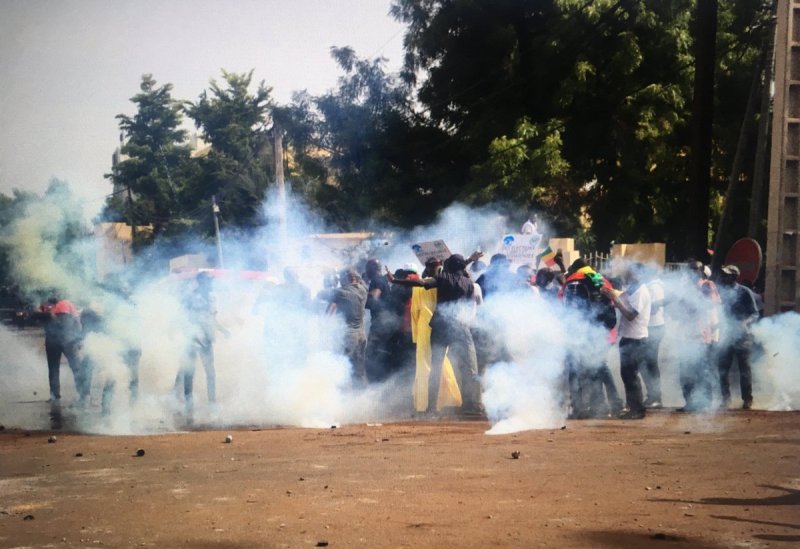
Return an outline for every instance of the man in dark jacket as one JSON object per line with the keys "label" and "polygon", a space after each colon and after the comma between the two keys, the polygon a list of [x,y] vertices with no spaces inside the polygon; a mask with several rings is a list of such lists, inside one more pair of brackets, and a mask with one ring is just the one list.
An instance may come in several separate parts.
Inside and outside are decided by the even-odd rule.
{"label": "man in dark jacket", "polygon": [[442,367],[446,353],[451,360],[463,398],[462,413],[469,417],[485,418],[485,411],[482,403],[475,348],[470,328],[471,319],[474,315],[474,283],[465,270],[468,264],[482,256],[481,252],[474,252],[467,260],[459,254],[453,254],[444,262],[443,271],[430,278],[418,279],[396,279],[387,269],[387,277],[391,283],[408,286],[418,286],[428,289],[437,288],[437,308],[431,320],[431,369],[428,386],[429,392],[429,411],[434,411],[438,396]]}
{"label": "man in dark jacket", "polygon": [[750,325],[758,319],[758,310],[752,292],[744,286],[738,283],[739,269],[734,264],[722,267],[719,290],[725,315],[721,327],[720,351],[718,357],[718,369],[722,402],[721,407],[727,408],[731,399],[729,377],[734,358],[736,358],[739,370],[741,395],[743,402],[742,409],[750,409],[752,405],[752,387],[751,356],[753,341]]}

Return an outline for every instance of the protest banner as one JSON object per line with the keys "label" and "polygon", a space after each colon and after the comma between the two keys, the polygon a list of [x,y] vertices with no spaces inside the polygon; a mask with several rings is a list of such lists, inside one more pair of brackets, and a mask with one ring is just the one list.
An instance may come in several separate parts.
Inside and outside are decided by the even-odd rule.
{"label": "protest banner", "polygon": [[533,265],[537,256],[541,251],[540,245],[542,237],[542,234],[530,234],[510,233],[504,235],[496,248],[496,253],[504,254],[512,265]]}

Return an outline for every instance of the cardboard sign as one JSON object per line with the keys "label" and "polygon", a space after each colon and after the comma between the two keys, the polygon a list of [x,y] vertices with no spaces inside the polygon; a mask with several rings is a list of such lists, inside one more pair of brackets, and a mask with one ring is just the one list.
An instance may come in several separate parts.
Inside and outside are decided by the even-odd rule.
{"label": "cardboard sign", "polygon": [[422,242],[414,244],[410,247],[422,265],[424,266],[429,259],[434,258],[443,261],[448,258],[451,254],[449,249],[443,240],[434,240],[436,241]]}
{"label": "cardboard sign", "polygon": [[518,265],[534,264],[537,256],[541,251],[540,245],[542,238],[542,234],[528,234],[511,233],[504,235],[497,248],[497,253],[501,253],[507,257],[510,263]]}

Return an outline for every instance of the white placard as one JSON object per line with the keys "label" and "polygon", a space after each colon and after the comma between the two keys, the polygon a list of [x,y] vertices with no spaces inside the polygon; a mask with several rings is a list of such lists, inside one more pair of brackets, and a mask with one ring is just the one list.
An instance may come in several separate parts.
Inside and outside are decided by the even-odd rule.
{"label": "white placard", "polygon": [[507,257],[510,263],[518,265],[534,264],[536,257],[541,251],[540,245],[543,235],[535,233],[531,234],[509,233],[504,235],[497,247],[497,253],[501,253]]}
{"label": "white placard", "polygon": [[429,259],[434,258],[443,261],[449,257],[451,253],[445,242],[442,240],[437,240],[433,241],[423,242],[413,244],[411,248],[423,267]]}

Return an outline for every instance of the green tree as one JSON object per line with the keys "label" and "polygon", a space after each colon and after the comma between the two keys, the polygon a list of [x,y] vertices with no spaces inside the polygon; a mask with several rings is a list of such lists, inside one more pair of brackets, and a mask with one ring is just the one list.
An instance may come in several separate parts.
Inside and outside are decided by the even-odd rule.
{"label": "green tree", "polygon": [[[687,204],[703,209],[721,203],[721,193],[728,178],[751,81],[769,31],[771,0],[720,1],[717,17],[714,105],[704,111],[714,110],[711,147],[699,151],[692,141],[693,122],[691,113],[696,53],[693,16],[698,0],[647,1],[641,0],[500,0],[490,3],[465,0],[395,0],[391,11],[407,27],[404,78],[414,86],[426,121],[447,131],[441,146],[455,141],[473,167],[456,198],[469,197],[476,202],[512,199],[516,205],[545,209],[562,228],[575,227],[579,216],[588,221],[600,246],[612,240],[667,240],[670,251],[678,257],[688,253],[690,227]],[[692,158],[710,165],[710,200],[696,194],[697,179],[690,177]],[[554,174],[542,160],[561,159],[569,168]],[[742,178],[746,183],[752,168],[752,145],[743,164]]]}
{"label": "green tree", "polygon": [[111,173],[105,176],[124,192],[112,196],[107,205],[106,217],[140,225],[153,224],[159,232],[182,211],[181,192],[186,185],[184,174],[188,157],[188,148],[185,143],[186,131],[179,128],[182,120],[181,105],[171,97],[172,84],[158,85],[152,75],[144,74],[140,86],[140,93],[131,98],[138,111],[132,116],[121,114],[116,117],[126,140],[120,150],[126,158],[113,167]]}
{"label": "green tree", "polygon": [[184,197],[187,203],[200,206],[209,204],[208,213],[212,196],[216,196],[220,204],[221,216],[226,223],[241,227],[253,226],[258,220],[258,212],[268,184],[273,179],[274,155],[268,130],[271,123],[270,113],[273,106],[270,96],[271,89],[261,82],[254,92],[250,91],[253,73],[239,74],[222,71],[224,85],[212,80],[209,89],[203,91],[196,102],[187,102],[184,106],[185,112],[202,132],[202,138],[212,146],[208,155],[197,159],[194,163],[196,177],[192,186],[185,189]]}
{"label": "green tree", "polygon": [[513,197],[518,207],[547,208],[561,227],[575,227],[581,214],[588,215],[599,242],[659,236],[670,223],[672,193],[653,182],[664,183],[668,188],[682,172],[686,110],[690,78],[687,0],[653,4],[642,1],[508,0],[493,2],[396,0],[393,14],[408,25],[405,77],[417,86],[419,99],[429,117],[447,132],[471,158],[473,177],[466,181],[465,194],[480,202]]}
{"label": "green tree", "polygon": [[291,105],[281,111],[296,169],[294,177],[303,181],[301,193],[334,224],[343,228],[363,228],[373,222],[408,225],[429,221],[437,211],[451,202],[468,170],[466,159],[459,163],[461,173],[457,173],[449,159],[459,154],[455,142],[448,143],[445,130],[425,121],[411,109],[410,90],[404,82],[386,71],[384,58],[362,59],[349,47],[333,47],[330,52],[343,72],[337,88],[319,97],[296,93]]}
{"label": "green tree", "polygon": [[[25,209],[27,203],[36,197],[31,193],[14,189],[11,196],[0,193],[0,234],[7,235],[11,225]],[[12,286],[17,283],[12,274],[12,259],[10,245],[4,238],[0,238],[0,286]]]}

